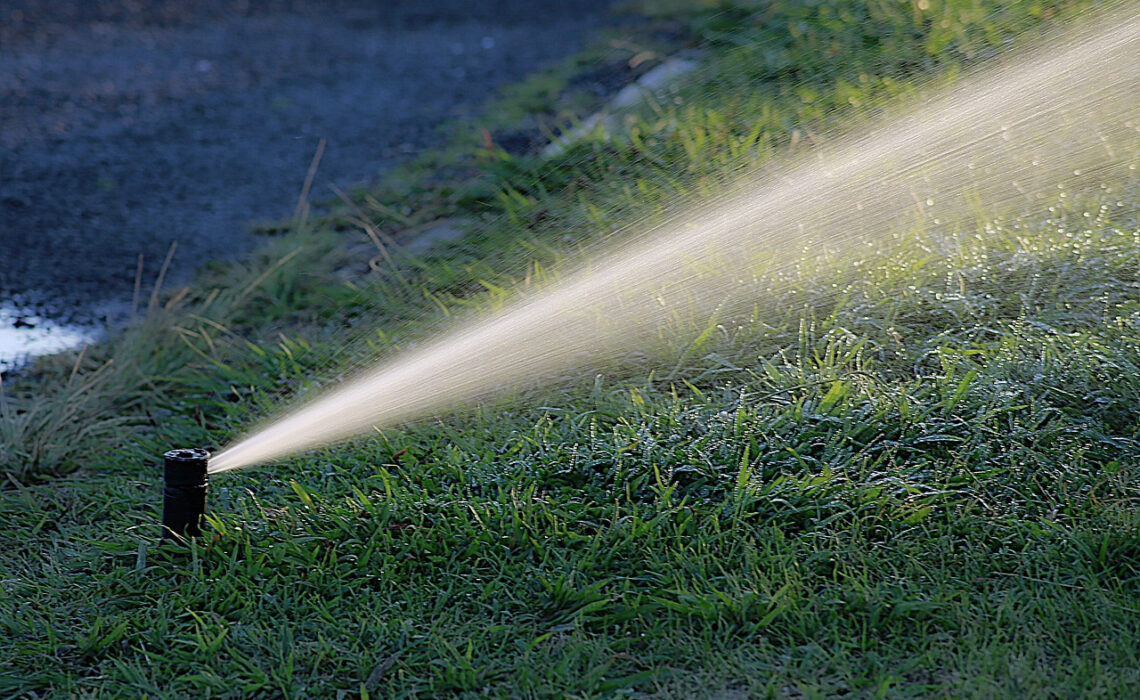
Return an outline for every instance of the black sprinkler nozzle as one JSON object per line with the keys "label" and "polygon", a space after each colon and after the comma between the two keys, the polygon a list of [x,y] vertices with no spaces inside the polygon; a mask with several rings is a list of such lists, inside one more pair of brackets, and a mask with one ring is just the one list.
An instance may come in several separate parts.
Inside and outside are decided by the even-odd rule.
{"label": "black sprinkler nozzle", "polygon": [[208,480],[208,451],[198,448],[185,448],[168,451],[164,455],[164,492],[162,521],[163,527],[163,540],[186,540],[200,536],[205,509]]}

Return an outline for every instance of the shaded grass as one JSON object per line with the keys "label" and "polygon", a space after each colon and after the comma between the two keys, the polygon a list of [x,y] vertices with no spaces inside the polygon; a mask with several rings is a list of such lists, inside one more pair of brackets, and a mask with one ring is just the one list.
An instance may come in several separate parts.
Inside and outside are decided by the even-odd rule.
{"label": "shaded grass", "polygon": [[[950,20],[951,40],[911,4],[794,3],[732,6],[687,18],[706,44],[715,89],[696,87],[633,118],[627,139],[587,141],[550,164],[489,149],[469,156],[481,174],[470,181],[424,183],[412,195],[486,220],[465,240],[365,277],[333,232],[297,234],[237,272],[231,268],[183,298],[195,315],[164,314],[109,349],[94,349],[53,407],[30,411],[31,393],[8,398],[4,452],[14,479],[79,468],[69,476],[0,492],[0,687],[6,694],[409,697],[450,695],[734,697],[1131,696],[1137,693],[1140,418],[1140,243],[1131,190],[1089,195],[1060,192],[1049,213],[1031,218],[979,211],[980,226],[935,244],[920,230],[897,232],[890,253],[787,271],[747,315],[664,332],[655,362],[637,354],[600,367],[593,377],[558,377],[500,400],[259,469],[217,476],[212,486],[210,536],[182,557],[155,548],[158,496],[155,476],[139,469],[172,444],[212,445],[369,357],[399,351],[463,314],[500,306],[514,291],[550,285],[577,250],[593,250],[634,214],[651,216],[677,194],[715,193],[722,171],[759,165],[837,119],[862,119],[850,96],[871,104],[914,88],[918,77],[955,69],[1051,12],[1074,12],[1076,3],[1024,3],[989,22],[990,3],[932,3]],[[378,231],[395,235],[407,222],[382,193],[359,204]],[[69,424],[127,408],[141,419],[68,432]],[[92,383],[113,353],[120,391]],[[873,68],[880,78],[845,92],[839,78]],[[27,445],[47,433],[67,452]],[[40,370],[67,382],[70,364]],[[85,390],[107,402],[84,407]],[[811,101],[796,90],[816,81]],[[46,456],[31,468],[27,449]]]}
{"label": "shaded grass", "polygon": [[[215,478],[210,539],[189,557],[165,562],[151,544],[157,505],[152,481],[135,481],[129,465],[7,493],[4,636],[9,687],[129,693],[137,689],[248,695],[368,693],[378,696],[469,694],[606,696],[627,690],[668,696],[957,695],[1131,694],[1139,681],[1135,665],[1139,541],[1135,468],[1140,456],[1134,269],[1113,254],[1134,235],[1075,216],[1083,232],[1056,225],[1012,245],[965,241],[962,258],[887,259],[862,282],[809,304],[787,304],[760,335],[745,325],[708,344],[676,381],[605,376],[527,401],[485,408],[270,467]],[[945,273],[984,253],[994,266],[1041,280],[1065,270],[1043,297],[998,305],[992,280],[970,286],[957,317],[930,318],[939,295],[961,287]],[[173,419],[166,429],[185,439],[193,430]],[[141,447],[153,454],[172,437],[164,434]],[[252,396],[230,405],[255,410],[260,399]]]}

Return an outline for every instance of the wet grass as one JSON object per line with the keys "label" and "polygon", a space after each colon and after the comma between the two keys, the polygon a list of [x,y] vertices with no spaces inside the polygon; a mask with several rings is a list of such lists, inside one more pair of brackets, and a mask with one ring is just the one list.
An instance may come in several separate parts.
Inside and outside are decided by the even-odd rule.
{"label": "wet grass", "polygon": [[[714,88],[692,87],[631,118],[629,138],[588,140],[551,162],[482,147],[449,167],[469,174],[374,192],[316,229],[285,236],[241,269],[221,269],[113,346],[40,367],[41,383],[6,388],[2,455],[11,485],[0,497],[0,695],[430,697],[440,696],[885,697],[1135,696],[1140,686],[1140,490],[1140,236],[1132,191],[1059,194],[1040,216],[979,211],[979,226],[936,243],[921,229],[895,231],[891,251],[790,272],[745,316],[670,330],[655,360],[628,356],[586,377],[556,377],[507,398],[266,467],[215,477],[208,537],[181,557],[157,549],[157,454],[173,445],[214,445],[376,354],[397,352],[467,312],[500,306],[514,291],[547,285],[582,252],[604,245],[634,215],[652,215],[679,194],[714,193],[724,172],[759,165],[909,92],[920,81],[948,75],[1047,15],[1077,11],[1076,3],[1027,3],[994,15],[990,3],[930,3],[937,22],[911,6],[792,3],[687,15],[707,53],[702,71]],[[472,217],[474,234],[418,259],[345,246],[362,218],[382,243],[416,217]],[[825,35],[839,44],[835,58],[819,58]]]}

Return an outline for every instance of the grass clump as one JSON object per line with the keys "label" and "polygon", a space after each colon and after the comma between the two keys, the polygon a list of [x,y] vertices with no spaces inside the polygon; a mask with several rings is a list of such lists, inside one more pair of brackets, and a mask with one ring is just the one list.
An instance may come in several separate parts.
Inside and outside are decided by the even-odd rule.
{"label": "grass clump", "polygon": [[[487,404],[255,470],[218,476],[212,485],[209,536],[178,559],[156,550],[157,484],[138,468],[170,445],[212,444],[369,357],[400,351],[465,313],[501,306],[514,292],[548,285],[575,256],[619,235],[629,216],[654,216],[673,197],[715,192],[724,172],[753,167],[870,117],[874,106],[954,73],[1033,27],[1076,12],[1088,3],[931,2],[737,4],[681,16],[705,50],[703,81],[629,116],[625,134],[596,135],[551,161],[484,147],[448,167],[474,169],[472,176],[356,195],[328,228],[368,226],[381,243],[412,224],[392,192],[472,220],[473,235],[415,258],[344,252],[335,230],[287,237],[233,283],[186,294],[193,316],[172,310],[112,349],[56,371],[75,396],[87,391],[142,417],[78,436],[67,459],[86,468],[48,483],[15,485],[1,494],[0,690],[13,695],[421,696],[720,697],[1132,696],[1137,693],[1140,418],[1140,242],[1132,191],[1059,194],[1044,217],[980,212],[978,225],[934,246],[922,230],[897,231],[890,253],[791,271],[756,300],[753,312],[677,333],[663,361],[628,358]],[[7,455],[74,416],[44,405],[41,414],[9,406]],[[139,378],[134,393],[111,393],[93,368],[112,358]]]}

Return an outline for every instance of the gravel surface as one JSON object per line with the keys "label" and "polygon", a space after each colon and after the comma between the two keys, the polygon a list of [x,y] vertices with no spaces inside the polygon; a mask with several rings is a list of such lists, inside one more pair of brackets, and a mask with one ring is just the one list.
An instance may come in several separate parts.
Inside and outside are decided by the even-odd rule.
{"label": "gravel surface", "polygon": [[129,307],[140,252],[145,258],[145,280],[152,281],[172,241],[179,244],[168,281],[179,282],[205,260],[233,255],[253,245],[248,224],[290,215],[309,164],[320,138],[328,139],[313,192],[316,199],[328,196],[327,184],[370,181],[397,161],[433,144],[440,122],[476,108],[498,87],[578,49],[587,31],[605,21],[610,0],[261,0],[106,0],[2,0],[0,13],[0,308],[28,324],[105,320]]}

